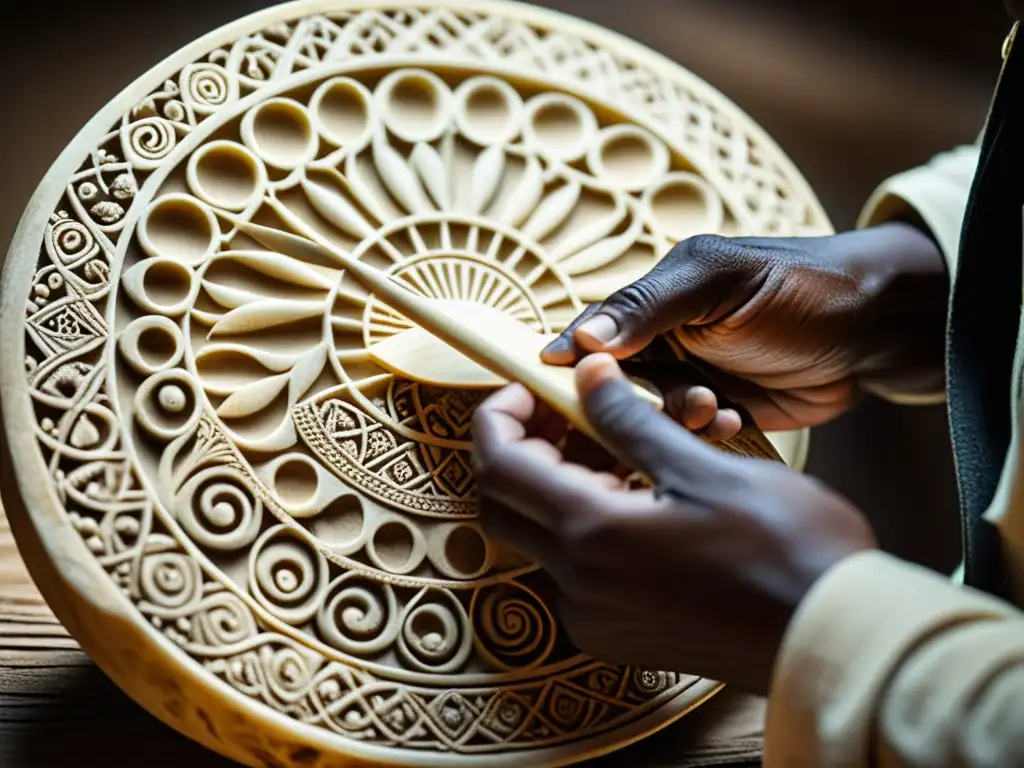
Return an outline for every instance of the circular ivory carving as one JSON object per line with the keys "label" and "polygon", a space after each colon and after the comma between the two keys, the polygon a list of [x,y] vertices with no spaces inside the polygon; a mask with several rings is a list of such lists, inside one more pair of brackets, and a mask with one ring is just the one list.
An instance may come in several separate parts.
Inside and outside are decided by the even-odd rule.
{"label": "circular ivory carving", "polygon": [[[530,7],[473,0],[421,3],[308,0],[247,17],[187,47],[138,80],[88,124],[51,169],[24,217],[4,269],[1,333],[4,502],[32,571],[59,616],[109,676],[152,713],[211,748],[248,765],[562,765],[607,752],[662,727],[712,695],[718,684],[686,674],[603,664],[577,653],[557,623],[543,574],[520,556],[485,540],[476,521],[468,428],[473,407],[495,384],[369,293],[332,260],[270,250],[239,231],[245,221],[328,243],[430,298],[487,305],[543,333],[557,333],[586,306],[646,272],[678,239],[700,233],[783,235],[828,233],[830,224],[804,180],[768,137],[721,95],[687,72],[640,46],[592,26]],[[806,434],[770,435],[789,464],[802,464]]]}

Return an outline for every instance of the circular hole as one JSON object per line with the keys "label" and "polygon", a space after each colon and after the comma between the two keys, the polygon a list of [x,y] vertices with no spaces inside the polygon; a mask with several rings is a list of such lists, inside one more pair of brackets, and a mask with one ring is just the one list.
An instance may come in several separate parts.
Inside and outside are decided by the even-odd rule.
{"label": "circular hole", "polygon": [[191,198],[174,196],[158,201],[148,212],[140,226],[139,240],[144,250],[152,256],[162,257],[186,263],[196,263],[211,249],[215,237],[216,223],[211,213]]}
{"label": "circular hole", "polygon": [[394,73],[383,80],[378,88],[388,129],[398,137],[411,143],[430,141],[438,137],[444,128],[448,118],[448,111],[445,103],[448,91],[443,82],[436,76],[424,71],[405,71]]}
{"label": "circular hole", "polygon": [[360,538],[364,525],[364,514],[359,499],[353,495],[346,495],[334,500],[327,505],[322,512],[310,521],[310,532],[328,547],[341,548],[351,545]]}
{"label": "circular hole", "polygon": [[677,239],[683,239],[694,234],[716,232],[721,226],[721,206],[714,204],[718,201],[699,179],[693,178],[677,177],[666,182],[652,193],[649,204],[654,217],[667,236]]}
{"label": "circular hole", "polygon": [[372,543],[375,554],[382,566],[389,570],[400,571],[408,564],[413,554],[414,544],[412,533],[406,525],[396,522],[388,522],[379,527],[374,535]]}
{"label": "circular hole", "polygon": [[544,106],[534,114],[534,130],[537,137],[546,147],[556,151],[560,154],[565,154],[574,150],[583,137],[583,127],[575,110],[564,104],[555,103]]}
{"label": "circular hole", "polygon": [[314,109],[321,127],[321,133],[334,144],[342,146],[359,139],[365,131],[370,121],[366,95],[355,82],[347,80],[336,80],[325,84],[314,98]]}
{"label": "circular hole", "polygon": [[302,506],[310,501],[315,497],[319,483],[317,471],[311,462],[305,459],[294,458],[283,461],[277,468],[274,477],[274,488],[279,498],[288,506]]}
{"label": "circular hole", "polygon": [[445,541],[444,548],[445,556],[451,567],[458,572],[467,576],[476,574],[484,567],[487,554],[486,544],[479,531],[469,525],[462,525],[451,531]]}
{"label": "circular hole", "polygon": [[277,99],[268,101],[247,115],[243,125],[243,135],[252,149],[268,163],[278,168],[289,170],[307,161],[315,152],[315,137],[309,119],[301,105],[288,99]]}
{"label": "circular hole", "polygon": [[472,115],[479,126],[485,129],[489,128],[494,131],[498,130],[505,125],[511,113],[511,107],[505,94],[494,85],[485,85],[471,90],[466,102],[467,111]]}
{"label": "circular hole", "polygon": [[596,126],[596,121],[586,106],[566,97],[553,96],[547,97],[541,96],[531,103],[532,112],[529,119],[528,130],[536,144],[550,156],[567,162],[577,159],[587,151],[591,134]]}
{"label": "circular hole", "polygon": [[257,159],[245,148],[233,142],[220,142],[206,146],[194,154],[189,166],[189,180],[194,192],[208,203],[229,210],[242,210],[260,190],[263,180],[263,171]]}
{"label": "circular hole", "polygon": [[668,169],[668,152],[656,139],[637,129],[627,126],[621,126],[604,132],[605,140],[598,147],[598,161],[594,170],[622,188],[632,190],[644,188],[652,183]]}
{"label": "circular hole", "polygon": [[438,108],[438,99],[437,94],[429,81],[422,77],[405,77],[393,86],[389,99],[389,106],[393,115],[397,119],[417,124],[433,121]]}
{"label": "circular hole", "polygon": [[125,361],[140,374],[149,375],[177,364],[183,351],[180,329],[170,319],[157,315],[152,315],[139,318],[131,322],[118,337],[118,348]]}
{"label": "circular hole", "polygon": [[192,273],[183,265],[173,261],[161,260],[150,262],[147,266],[143,279],[143,285],[146,296],[156,305],[166,307],[173,307],[186,299],[190,294],[192,282]]}
{"label": "circular hole", "polygon": [[157,369],[169,363],[177,354],[179,350],[179,344],[178,339],[162,326],[152,325],[142,330],[138,337],[137,347],[138,353],[145,363],[153,369]]}
{"label": "circular hole", "polygon": [[462,102],[459,118],[460,128],[469,139],[480,144],[494,144],[510,140],[517,132],[518,114],[521,108],[521,101],[517,93],[506,83],[490,78],[481,78],[468,81],[459,89]]}

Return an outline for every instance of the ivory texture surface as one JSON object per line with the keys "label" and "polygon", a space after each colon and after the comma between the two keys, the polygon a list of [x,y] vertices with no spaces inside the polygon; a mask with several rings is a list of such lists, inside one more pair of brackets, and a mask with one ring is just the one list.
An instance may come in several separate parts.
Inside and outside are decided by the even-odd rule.
{"label": "ivory texture surface", "polygon": [[[621,37],[567,17],[518,4],[437,0],[431,3],[311,1],[257,13],[199,39],[137,80],[87,124],[53,166],[27,209],[4,268],[0,314],[3,501],[28,566],[58,618],[113,680],[154,715],[214,750],[247,765],[553,766],[574,763],[628,744],[671,722],[715,693],[719,684],[686,674],[609,665],[579,655],[556,623],[542,574],[528,561],[485,540],[476,521],[468,426],[473,407],[504,379],[426,332],[343,265],[352,259],[435,305],[513,358],[526,360],[586,307],[648,271],[678,240],[696,234],[820,235],[832,230],[810,188],[774,143],[726,98],[677,65]],[[806,449],[805,432],[768,435],[785,461],[800,468]],[[289,248],[267,246],[267,229],[291,238]]]}

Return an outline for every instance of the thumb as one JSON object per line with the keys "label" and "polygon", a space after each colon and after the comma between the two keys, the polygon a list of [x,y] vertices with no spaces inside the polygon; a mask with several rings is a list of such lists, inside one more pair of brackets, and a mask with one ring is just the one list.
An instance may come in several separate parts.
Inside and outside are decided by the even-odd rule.
{"label": "thumb", "polygon": [[702,235],[681,242],[649,272],[638,280],[614,293],[598,305],[591,306],[543,351],[543,359],[550,364],[570,364],[589,352],[607,352],[619,359],[630,357],[648,345],[657,334],[728,311],[742,304],[750,292],[744,289],[757,282],[753,279],[765,263],[762,253],[756,245],[714,235]]}
{"label": "thumb", "polygon": [[612,448],[620,462],[634,470],[647,474],[658,487],[666,483],[695,487],[704,485],[709,477],[725,468],[726,455],[708,445],[637,395],[612,356],[606,354],[596,354],[584,358],[576,367],[576,384],[588,418],[605,443]]}

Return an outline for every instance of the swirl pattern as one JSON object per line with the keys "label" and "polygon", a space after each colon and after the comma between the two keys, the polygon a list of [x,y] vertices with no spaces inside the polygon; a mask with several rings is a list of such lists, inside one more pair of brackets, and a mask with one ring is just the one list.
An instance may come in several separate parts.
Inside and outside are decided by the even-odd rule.
{"label": "swirl pattern", "polygon": [[124,130],[125,137],[123,142],[127,155],[136,167],[144,169],[154,169],[177,145],[177,134],[171,119],[160,117],[151,117],[126,126]]}
{"label": "swirl pattern", "polygon": [[318,611],[317,626],[322,637],[332,646],[356,655],[372,656],[381,653],[394,643],[401,630],[401,617],[394,589],[388,584],[373,581],[354,573],[347,573],[338,578],[331,586]]}
{"label": "swirl pattern", "polygon": [[544,662],[552,652],[556,637],[556,624],[551,612],[535,593],[518,583],[513,582],[482,590],[474,595],[473,621],[479,653],[497,668],[521,669],[534,667]]}

